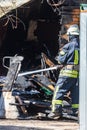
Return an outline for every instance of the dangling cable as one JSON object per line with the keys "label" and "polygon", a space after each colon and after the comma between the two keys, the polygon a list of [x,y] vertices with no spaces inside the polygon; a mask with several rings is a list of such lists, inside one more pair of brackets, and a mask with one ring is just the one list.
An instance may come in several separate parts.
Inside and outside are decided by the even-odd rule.
{"label": "dangling cable", "polygon": [[[65,2],[65,0],[61,0],[56,3],[54,0],[49,1],[51,0],[47,0],[47,3],[52,7],[53,11],[57,13],[58,10],[58,15],[62,14],[61,13],[59,8],[57,8]],[[52,2],[52,3],[51,4],[51,2]]]}

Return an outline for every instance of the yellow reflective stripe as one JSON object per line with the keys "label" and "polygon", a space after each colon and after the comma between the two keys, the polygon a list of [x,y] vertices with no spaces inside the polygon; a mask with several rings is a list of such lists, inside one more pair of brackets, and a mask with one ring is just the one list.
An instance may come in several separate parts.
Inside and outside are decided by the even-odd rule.
{"label": "yellow reflective stripe", "polygon": [[79,108],[79,104],[72,104],[72,108]]}
{"label": "yellow reflective stripe", "polygon": [[74,74],[75,75],[76,74],[77,76],[78,72],[79,71],[73,70],[62,70],[59,72],[64,73]]}
{"label": "yellow reflective stripe", "polygon": [[66,74],[62,73],[64,74],[60,74],[60,76],[67,76],[73,78],[77,78],[79,76],[70,74]]}
{"label": "yellow reflective stripe", "polygon": [[61,70],[60,72],[60,76],[68,76],[73,78],[77,78],[78,76],[78,71],[74,70]]}
{"label": "yellow reflective stripe", "polygon": [[74,64],[77,65],[78,64],[79,54],[78,55],[78,50],[75,50]]}
{"label": "yellow reflective stripe", "polygon": [[61,100],[53,100],[52,103],[53,107],[55,105],[62,105],[63,101]]}
{"label": "yellow reflective stripe", "polygon": [[55,112],[55,105],[58,104],[62,104],[62,100],[54,100],[56,99],[56,95],[58,91],[59,87],[60,86],[56,86],[55,89],[52,102],[52,112]]}
{"label": "yellow reflective stripe", "polygon": [[59,87],[57,86],[56,85],[54,92],[53,99],[54,101],[56,97],[56,93],[58,92]]}
{"label": "yellow reflective stripe", "polygon": [[55,112],[55,105],[52,105],[52,112]]}
{"label": "yellow reflective stripe", "polygon": [[62,105],[63,101],[61,100],[52,100],[52,112],[55,112],[55,105]]}

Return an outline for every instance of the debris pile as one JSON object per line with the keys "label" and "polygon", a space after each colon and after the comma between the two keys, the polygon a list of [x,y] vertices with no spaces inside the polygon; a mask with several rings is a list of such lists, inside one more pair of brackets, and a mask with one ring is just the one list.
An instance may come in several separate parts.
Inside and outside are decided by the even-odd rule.
{"label": "debris pile", "polygon": [[[5,61],[6,59],[10,59],[10,64],[8,68],[8,72],[6,77],[1,78],[1,85],[0,85],[2,89],[1,90],[0,105],[1,103],[0,110],[2,114],[0,114],[0,118],[9,118],[14,119],[12,118],[23,119],[43,119],[48,119],[47,115],[48,115],[51,109],[51,102],[56,81],[58,77],[57,78],[61,65],[60,67],[55,69],[51,72],[51,68],[56,65],[53,61],[52,61],[43,53],[45,61],[45,67],[48,66],[50,67],[49,71],[44,71],[43,73],[44,68],[40,70],[43,72],[39,72],[39,74],[37,69],[37,74],[25,74],[25,72],[23,77],[23,72],[21,77],[20,74],[21,66],[23,58],[24,57],[15,55],[14,57],[4,57],[4,63],[3,63],[6,68]],[[68,115],[66,115],[68,111],[71,111],[71,101],[70,94],[66,94],[64,100],[63,112],[65,113],[64,115],[65,117]],[[33,69],[32,72],[34,72]],[[77,118],[74,119],[77,120]],[[57,77],[56,75],[57,72]],[[70,118],[72,117],[67,117]],[[3,114],[2,112],[3,110]]]}

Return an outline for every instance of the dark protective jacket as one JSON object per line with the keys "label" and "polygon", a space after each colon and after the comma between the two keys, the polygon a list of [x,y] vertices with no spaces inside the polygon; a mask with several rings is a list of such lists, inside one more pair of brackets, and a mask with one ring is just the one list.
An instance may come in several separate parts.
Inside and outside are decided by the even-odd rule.
{"label": "dark protective jacket", "polygon": [[[71,77],[76,78],[78,74],[77,70],[74,70],[74,67],[77,65],[79,65],[79,42],[77,38],[73,38],[70,42],[65,45],[59,53],[60,54],[56,57],[56,61],[57,60],[59,64],[62,64],[66,67],[62,69],[60,73],[60,74],[64,76],[68,76]],[[73,69],[72,66],[70,70],[69,68],[68,70],[67,65],[73,65]]]}
{"label": "dark protective jacket", "polygon": [[71,39],[70,42],[65,45],[59,53],[59,54],[56,59],[59,62],[57,63],[63,64],[64,67],[61,69],[58,80],[56,85],[54,94],[52,102],[52,112],[57,112],[59,110],[61,111],[62,108],[61,108],[63,104],[63,100],[64,94],[66,94],[69,90],[71,93],[72,105],[72,109],[78,109],[79,105],[78,103],[79,101],[79,89],[78,85],[79,85],[78,81],[79,71],[75,68],[73,68],[79,65],[79,42],[77,38],[75,37]]}

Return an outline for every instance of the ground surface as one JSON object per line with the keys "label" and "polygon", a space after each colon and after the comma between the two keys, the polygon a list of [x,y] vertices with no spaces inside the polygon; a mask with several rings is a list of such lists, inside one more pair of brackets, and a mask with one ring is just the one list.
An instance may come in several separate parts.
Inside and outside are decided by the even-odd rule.
{"label": "ground surface", "polygon": [[1,121],[0,119],[0,130],[79,130],[79,124],[76,122],[63,120],[61,121],[51,121],[53,120],[49,121],[37,120],[6,120],[2,119]]}

